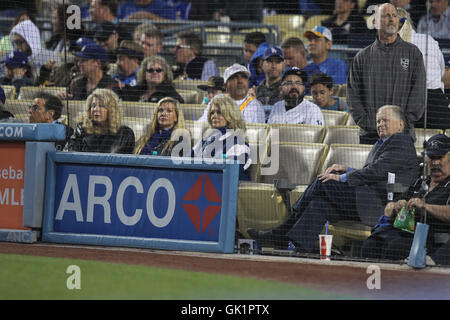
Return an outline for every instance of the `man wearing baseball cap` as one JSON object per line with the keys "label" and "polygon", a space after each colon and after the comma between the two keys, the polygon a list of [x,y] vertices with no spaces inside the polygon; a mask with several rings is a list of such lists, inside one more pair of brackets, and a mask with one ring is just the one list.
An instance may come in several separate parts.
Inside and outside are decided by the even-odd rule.
{"label": "man wearing baseball cap", "polygon": [[427,165],[431,176],[424,181],[428,187],[428,193],[424,194],[422,187],[423,180],[419,177],[403,198],[396,202],[391,202],[386,205],[384,215],[380,217],[378,224],[374,227],[371,235],[364,243],[362,253],[363,257],[399,260],[406,258],[409,254],[414,235],[392,227],[396,216],[405,204],[409,210],[415,209],[416,221],[420,221],[425,210],[427,215],[426,222],[429,226],[427,245],[427,252],[435,263],[445,265],[450,265],[450,239],[442,240],[442,234],[450,234],[450,138],[443,134],[438,134],[431,137],[425,144]]}
{"label": "man wearing baseball cap", "polygon": [[260,101],[262,105],[273,105],[282,99],[279,91],[279,87],[281,83],[281,77],[283,72],[284,66],[284,57],[282,49],[278,47],[269,47],[264,51],[263,58],[263,63],[262,67],[265,74],[265,80],[258,85],[256,89],[256,98]]}
{"label": "man wearing baseball cap", "polygon": [[137,73],[140,67],[141,62],[143,58],[143,48],[137,43],[133,41],[127,40],[123,40],[120,44],[116,51],[117,61],[117,65],[118,73],[113,76],[114,79],[120,82],[121,85],[128,85],[133,87],[137,85]]}
{"label": "man wearing baseball cap", "polygon": [[207,97],[206,95],[203,101],[202,104],[207,104],[211,101],[213,97],[225,91],[224,86],[224,81],[222,77],[213,76],[208,79],[208,83],[205,85],[197,85],[198,89],[202,90],[207,92]]}
{"label": "man wearing baseball cap", "polygon": [[116,29],[116,25],[110,22],[105,21],[99,24],[97,24],[94,30],[95,31],[94,36],[95,41],[103,47],[107,52],[108,54],[107,61],[113,63],[116,61],[116,56],[115,52],[119,45],[119,35]]}
{"label": "man wearing baseball cap", "polygon": [[330,30],[323,26],[316,25],[313,29],[305,31],[304,35],[308,40],[308,51],[311,59],[311,63],[318,66],[321,72],[325,73],[333,77],[334,83],[339,84],[345,84],[346,82],[348,71],[348,67],[344,61],[328,57],[328,54],[332,46],[332,34]]}
{"label": "man wearing baseball cap", "polygon": [[[246,123],[265,123],[265,115],[264,110],[260,102],[255,98],[249,94],[249,81],[250,73],[246,67],[236,63],[224,70],[224,80],[226,92],[232,99],[234,99],[241,112],[243,118]],[[208,105],[203,114],[198,121],[207,121],[208,112],[210,105]]]}
{"label": "man wearing baseball cap", "polygon": [[0,85],[13,85],[16,91],[15,96],[17,98],[20,92],[20,88],[23,86],[33,86],[34,81],[30,66],[28,62],[28,58],[26,54],[20,51],[11,51],[1,63],[5,65],[5,76],[0,79]]}
{"label": "man wearing baseball cap", "polygon": [[282,100],[274,104],[268,119],[269,124],[275,123],[290,124],[303,124],[324,125],[324,119],[320,107],[311,102],[304,99],[305,91],[305,82],[307,77],[305,72],[295,67],[286,71],[282,77],[279,89]]}
{"label": "man wearing baseball cap", "polygon": [[[114,80],[106,73],[107,67],[106,61],[107,57],[107,52],[103,47],[95,43],[91,43],[82,47],[82,49],[78,52],[73,52],[73,54],[76,58],[77,65],[80,71],[80,75],[72,80],[69,86],[69,98],[76,100],[86,100],[90,93],[92,93],[97,88],[102,88],[111,89],[114,91],[118,91],[118,83]],[[64,93],[62,93],[58,96],[63,99],[65,98]]]}

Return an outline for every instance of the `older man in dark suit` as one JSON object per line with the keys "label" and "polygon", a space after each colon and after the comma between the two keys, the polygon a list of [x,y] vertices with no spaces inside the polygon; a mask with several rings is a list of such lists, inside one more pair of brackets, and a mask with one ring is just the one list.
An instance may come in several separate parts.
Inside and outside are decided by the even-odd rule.
{"label": "older man in dark suit", "polygon": [[419,172],[418,160],[412,137],[403,132],[405,125],[404,114],[399,106],[387,105],[379,109],[376,116],[377,130],[380,139],[373,147],[369,154],[365,164],[362,169],[353,169],[341,164],[333,164],[308,187],[293,207],[293,213],[279,226],[271,230],[266,231],[248,230],[250,236],[263,244],[268,243],[287,248],[287,242],[292,241],[299,251],[311,252],[326,221],[352,220],[362,222],[372,227],[377,220],[380,212],[386,203],[387,196],[386,187],[389,172],[396,174],[396,182],[407,186],[411,185],[418,176]]}

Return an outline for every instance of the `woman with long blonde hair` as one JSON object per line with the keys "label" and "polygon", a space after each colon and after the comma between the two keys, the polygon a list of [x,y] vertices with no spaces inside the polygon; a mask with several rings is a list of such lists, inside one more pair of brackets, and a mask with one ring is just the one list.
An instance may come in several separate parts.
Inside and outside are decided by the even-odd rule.
{"label": "woman with long blonde hair", "polygon": [[135,139],[134,132],[129,127],[121,125],[121,116],[118,97],[112,90],[106,89],[97,89],[88,96],[86,103],[86,109],[75,129],[74,133],[70,139],[68,145],[68,150],[73,151],[113,153],[132,153],[135,145]]}
{"label": "woman with long blonde hair", "polygon": [[140,138],[136,144],[136,147],[134,151],[135,154],[148,155],[157,155],[170,156],[174,146],[180,142],[181,142],[180,137],[185,137],[189,135],[185,125],[184,115],[180,107],[180,104],[175,98],[167,97],[160,100],[154,112],[153,117],[145,135]]}
{"label": "woman with long blonde hair", "polygon": [[225,159],[233,159],[239,161],[239,180],[250,180],[248,168],[251,164],[250,149],[245,137],[246,127],[239,108],[234,100],[227,95],[220,94],[214,97],[211,102],[211,106],[208,112],[208,121],[210,128],[205,132],[204,137],[206,137],[195,145],[192,153],[194,157]]}

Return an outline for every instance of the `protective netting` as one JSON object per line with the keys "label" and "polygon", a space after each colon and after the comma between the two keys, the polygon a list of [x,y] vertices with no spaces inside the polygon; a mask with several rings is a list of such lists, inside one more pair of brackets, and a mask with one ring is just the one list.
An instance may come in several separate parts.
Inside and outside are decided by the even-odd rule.
{"label": "protective netting", "polygon": [[[426,245],[430,263],[450,265],[450,182],[449,145],[450,117],[449,100],[450,78],[450,11],[447,0],[430,0],[428,11],[424,0],[394,1],[384,4],[369,0],[304,1],[108,0],[75,1],[39,0],[13,0],[0,3],[0,83],[5,95],[1,110],[2,122],[62,123],[67,126],[67,140],[56,145],[59,150],[65,151],[174,156],[231,157],[241,162],[236,238],[254,238],[261,252],[315,257],[319,256],[319,234],[333,235],[331,254],[333,258],[403,262],[409,255],[415,233],[401,229],[395,217],[405,218],[404,203],[415,214],[411,219],[429,226]],[[229,144],[217,147],[217,141],[224,141],[230,132],[234,137]],[[188,145],[180,155],[178,144]],[[388,184],[389,175],[396,178]]]}

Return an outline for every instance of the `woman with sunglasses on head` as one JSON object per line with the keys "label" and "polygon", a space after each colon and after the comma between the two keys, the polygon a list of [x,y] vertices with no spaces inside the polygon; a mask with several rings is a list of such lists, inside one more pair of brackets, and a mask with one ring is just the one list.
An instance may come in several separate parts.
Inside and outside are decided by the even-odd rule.
{"label": "woman with sunglasses on head", "polygon": [[234,100],[229,95],[219,94],[213,98],[210,104],[211,106],[208,112],[208,118],[209,128],[203,135],[204,138],[196,144],[192,150],[192,155],[196,157],[220,159],[230,159],[239,161],[239,180],[250,181],[249,172],[249,168],[251,164],[250,148],[245,136],[246,130],[245,122],[242,117],[240,110]]}
{"label": "woman with sunglasses on head", "polygon": [[106,89],[97,89],[87,97],[86,109],[75,129],[68,143],[68,151],[112,153],[129,154],[133,153],[135,142],[135,136],[133,130],[126,126],[121,125],[121,116],[119,106],[119,100],[116,94],[112,90]]}
{"label": "woman with sunglasses on head", "polygon": [[[180,107],[180,103],[175,99],[167,97],[160,100],[157,107],[154,112],[152,120],[147,129],[146,134],[137,141],[134,153],[142,155],[152,155],[171,156],[173,148],[185,138],[190,139],[189,131],[186,128],[183,113]],[[176,156],[181,156],[177,154]]]}
{"label": "woman with sunglasses on head", "polygon": [[121,95],[123,100],[132,101],[150,102],[155,103],[165,97],[170,97],[175,99],[181,103],[185,103],[180,94],[176,91],[173,85],[173,75],[169,65],[163,57],[159,56],[152,56],[144,59],[141,64],[141,67],[138,72],[137,77],[138,84],[134,87],[126,86],[122,89],[122,93]]}

